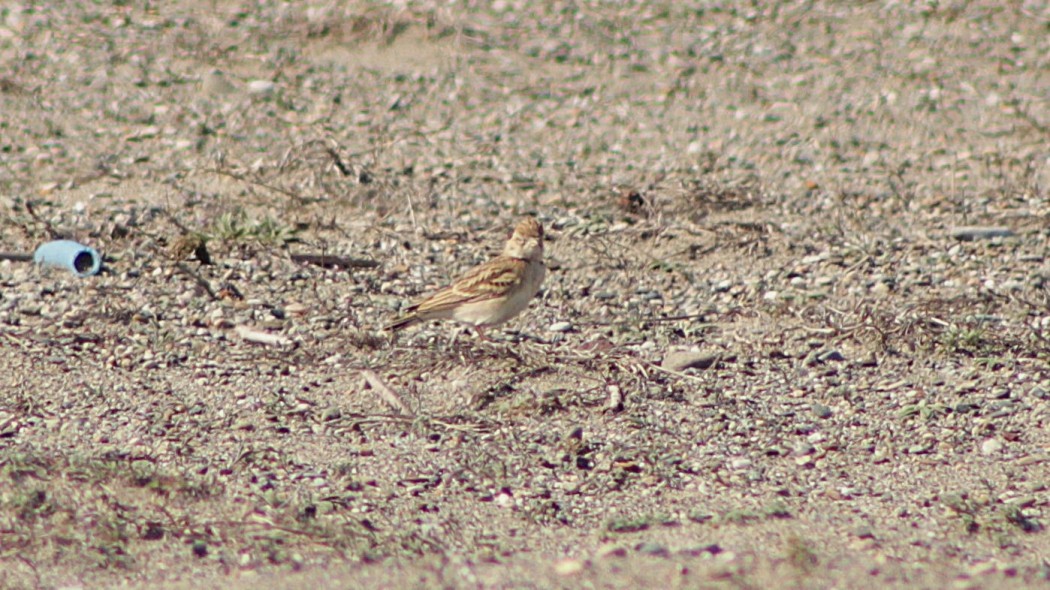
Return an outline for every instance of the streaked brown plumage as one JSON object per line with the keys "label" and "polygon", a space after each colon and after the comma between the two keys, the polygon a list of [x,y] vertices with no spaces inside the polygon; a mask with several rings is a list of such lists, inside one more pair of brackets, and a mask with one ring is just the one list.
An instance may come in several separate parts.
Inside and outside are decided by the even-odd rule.
{"label": "streaked brown plumage", "polygon": [[448,286],[409,306],[404,314],[386,326],[388,330],[399,330],[418,323],[434,319],[450,319],[475,327],[481,337],[485,338],[484,329],[506,322],[524,310],[540,288],[546,271],[543,262],[543,228],[533,217],[526,217],[519,222],[500,255],[485,263],[474,268]]}

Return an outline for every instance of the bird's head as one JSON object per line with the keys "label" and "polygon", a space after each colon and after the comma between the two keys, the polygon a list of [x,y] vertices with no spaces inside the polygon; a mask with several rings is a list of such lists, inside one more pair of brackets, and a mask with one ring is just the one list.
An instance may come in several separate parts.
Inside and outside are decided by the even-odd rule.
{"label": "bird's head", "polygon": [[528,260],[541,260],[543,255],[543,229],[540,223],[533,217],[525,217],[516,226],[513,233],[507,242],[504,249],[503,254],[510,257]]}

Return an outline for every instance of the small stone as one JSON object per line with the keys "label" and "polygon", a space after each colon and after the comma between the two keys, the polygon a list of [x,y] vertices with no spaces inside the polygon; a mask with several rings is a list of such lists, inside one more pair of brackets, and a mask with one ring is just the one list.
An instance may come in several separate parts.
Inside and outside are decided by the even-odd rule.
{"label": "small stone", "polygon": [[583,561],[574,559],[565,559],[556,563],[554,567],[555,573],[562,576],[568,576],[575,575],[584,570],[586,564]]}
{"label": "small stone", "polygon": [[720,355],[702,352],[694,349],[688,350],[672,350],[667,352],[661,364],[665,368],[675,371],[682,371],[689,368],[706,369],[711,367],[718,359]]}
{"label": "small stone", "polygon": [[815,447],[807,442],[802,442],[796,445],[792,451],[793,456],[799,457],[803,457],[811,455],[815,452]]}
{"label": "small stone", "polygon": [[559,321],[561,322],[556,322],[550,325],[547,330],[551,332],[562,333],[568,332],[572,330],[572,323],[564,321]]}
{"label": "small stone", "polygon": [[813,467],[814,463],[813,457],[809,456],[796,456],[794,459],[795,464],[799,467]]}
{"label": "small stone", "polygon": [[813,404],[811,408],[813,412],[818,418],[823,419],[827,419],[832,417],[833,413],[832,409],[826,405],[820,404]]}
{"label": "small stone", "polygon": [[848,548],[854,551],[866,552],[877,548],[878,544],[875,539],[867,538],[855,539],[849,543]]}
{"label": "small stone", "polygon": [[637,545],[635,549],[638,553],[655,556],[665,556],[669,555],[668,549],[662,545],[652,542],[644,542]]}
{"label": "small stone", "polygon": [[874,367],[878,366],[878,359],[875,355],[871,355],[861,359],[856,362],[857,365],[863,367]]}
{"label": "small stone", "polygon": [[679,551],[680,554],[696,557],[704,554],[711,555],[717,555],[723,552],[723,550],[718,544],[712,544],[708,545],[704,545],[688,547]]}
{"label": "small stone", "polygon": [[998,569],[996,563],[991,561],[984,562],[973,565],[970,569],[970,575],[975,576],[983,576],[995,573]]}
{"label": "small stone", "polygon": [[845,486],[839,488],[838,491],[841,497],[845,499],[850,499],[856,497],[860,495],[860,491],[854,487]]}
{"label": "small stone", "polygon": [[251,80],[247,86],[248,90],[251,94],[264,95],[272,94],[274,91],[276,86],[272,81],[264,80]]}
{"label": "small stone", "polygon": [[932,444],[926,443],[922,443],[909,446],[907,450],[909,454],[916,455],[929,453],[932,448]]}
{"label": "small stone", "polygon": [[1012,230],[1006,227],[994,226],[958,226],[953,228],[949,231],[949,235],[954,238],[963,241],[970,241],[1000,237],[1008,237],[1016,235]]}
{"label": "small stone", "polygon": [[285,313],[292,315],[304,315],[308,310],[307,306],[303,304],[297,302],[288,303],[284,308]]}
{"label": "small stone", "polygon": [[730,461],[730,465],[731,469],[736,470],[742,470],[747,468],[752,465],[752,461],[747,458],[736,458]]}
{"label": "small stone", "polygon": [[844,361],[845,357],[837,350],[826,350],[819,355],[818,359],[822,362],[833,362]]}
{"label": "small stone", "polygon": [[700,510],[698,510],[693,512],[688,515],[688,519],[693,522],[698,523],[704,523],[712,521],[714,518],[714,514]]}
{"label": "small stone", "polygon": [[596,555],[599,559],[605,559],[614,557],[619,558],[625,557],[627,554],[627,549],[621,545],[613,544],[605,544],[597,550]]}
{"label": "small stone", "polygon": [[994,438],[989,438],[982,442],[981,447],[981,454],[988,455],[995,454],[1001,450],[1003,446],[999,440]]}
{"label": "small stone", "polygon": [[201,82],[201,89],[206,95],[217,96],[231,94],[236,91],[235,87],[231,84],[222,71],[218,70],[211,70],[202,77]]}

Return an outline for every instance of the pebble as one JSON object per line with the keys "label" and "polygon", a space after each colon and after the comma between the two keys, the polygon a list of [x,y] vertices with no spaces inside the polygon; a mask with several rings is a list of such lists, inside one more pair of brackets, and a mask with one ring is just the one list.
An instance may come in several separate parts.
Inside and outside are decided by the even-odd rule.
{"label": "pebble", "polygon": [[989,438],[982,442],[981,447],[981,454],[988,455],[995,454],[1001,450],[1003,446],[999,440],[994,438]]}
{"label": "pebble", "polygon": [[575,559],[565,559],[556,563],[554,567],[555,573],[562,576],[568,576],[577,574],[584,570],[585,564],[583,561]]}
{"label": "pebble", "polygon": [[637,545],[635,549],[638,553],[655,556],[665,556],[669,555],[669,551],[665,546],[652,542],[644,542]]}
{"label": "pebble", "polygon": [[840,351],[834,350],[828,350],[820,354],[818,358],[821,362],[844,361],[845,358]]}
{"label": "pebble", "polygon": [[205,94],[213,96],[218,96],[235,93],[237,89],[232,85],[221,70],[211,70],[202,77],[201,84],[201,89]]}
{"label": "pebble", "polygon": [[251,94],[264,95],[272,94],[274,92],[276,85],[272,81],[266,80],[252,80],[247,85],[248,90]]}
{"label": "pebble", "polygon": [[954,238],[963,241],[970,241],[1000,237],[1010,237],[1016,235],[1013,231],[1007,227],[995,226],[958,226],[950,229],[949,235]]}
{"label": "pebble", "polygon": [[700,351],[695,349],[679,350],[668,351],[665,355],[660,366],[675,371],[682,371],[689,368],[704,369],[710,368],[718,359],[718,355]]}
{"label": "pebble", "polygon": [[[32,235],[9,232],[7,249],[28,248],[49,224],[112,249],[112,272],[86,281],[0,262],[0,347],[8,373],[47,394],[0,421],[0,434],[19,444],[38,436],[45,419],[67,427],[63,446],[85,446],[96,431],[118,445],[158,447],[135,454],[176,475],[193,477],[194,459],[224,464],[226,452],[270,438],[280,454],[319,441],[332,449],[305,462],[272,461],[233,469],[232,482],[251,470],[266,474],[281,495],[326,481],[288,479],[306,467],[330,475],[329,488],[351,481],[354,513],[417,511],[412,494],[385,494],[401,485],[390,477],[417,470],[417,453],[450,453],[452,462],[470,467],[469,446],[534,450],[505,462],[535,485],[522,506],[564,509],[566,518],[596,524],[606,483],[624,484],[656,514],[681,510],[660,474],[681,473],[694,505],[720,513],[740,503],[765,503],[775,487],[802,501],[816,489],[857,497],[856,510],[833,523],[840,541],[864,521],[874,522],[887,559],[924,551],[901,540],[927,515],[911,494],[942,490],[923,470],[977,459],[1015,472],[1007,502],[1045,511],[1042,476],[1050,464],[1050,448],[1037,435],[1050,411],[1050,379],[1036,362],[993,360],[1020,338],[1050,330],[1050,310],[1033,306],[1050,282],[1046,254],[1046,194],[985,195],[997,172],[984,162],[1045,160],[1045,153],[1022,132],[956,145],[842,151],[842,164],[809,145],[794,159],[754,150],[756,169],[814,185],[786,203],[714,173],[697,185],[680,186],[677,176],[640,188],[652,209],[628,215],[604,210],[605,189],[563,201],[565,150],[558,142],[590,131],[587,96],[577,105],[541,97],[537,110],[521,92],[506,96],[518,133],[500,135],[500,112],[464,108],[451,128],[416,142],[412,131],[446,100],[413,102],[389,134],[388,157],[354,156],[360,146],[310,144],[313,126],[288,119],[265,98],[295,89],[294,113],[313,118],[344,92],[333,134],[344,138],[378,123],[372,105],[389,105],[392,97],[366,79],[373,70],[354,69],[351,81],[324,68],[285,80],[273,74],[282,56],[268,53],[235,74],[190,64],[189,75],[201,78],[198,100],[236,100],[236,105],[179,105],[193,90],[165,82],[180,60],[118,65],[103,86],[119,91],[141,77],[148,91],[113,96],[126,123],[34,137],[31,108],[26,114],[25,140],[2,157],[19,171],[11,194],[46,192],[36,222],[24,219],[21,196],[0,198]],[[523,368],[463,332],[456,348],[444,344],[456,327],[433,322],[394,335],[379,331],[388,314],[501,248],[508,226],[501,212],[537,208],[552,228],[546,294],[511,325],[530,325],[569,354],[528,350]],[[182,190],[170,211],[192,231],[265,230],[263,220],[305,230],[297,249],[374,256],[384,267],[348,270],[290,263],[282,243],[215,239],[213,265],[163,260],[153,250],[182,232],[148,195],[125,190],[142,172]],[[649,118],[649,95],[640,96],[615,159],[682,170],[727,152],[745,151],[754,128],[735,139],[692,142],[687,149],[703,158],[644,152],[661,130]],[[245,216],[213,217],[240,207],[219,199],[184,163],[199,141],[203,153],[233,141],[230,165],[249,179],[222,179],[234,199],[247,196]],[[421,415],[456,416],[456,428],[390,422],[371,427],[367,414],[390,411],[355,371],[370,366]],[[883,179],[866,177],[859,165],[933,160],[943,154],[946,170],[909,169],[909,199],[879,197]],[[986,530],[967,537],[956,514],[946,519],[957,572],[968,561],[1013,555],[988,546]],[[106,165],[114,174],[86,184],[71,180],[92,169],[91,158],[81,158],[80,131],[89,131],[90,152],[122,154],[123,136],[138,128],[140,142]],[[433,506],[464,490],[497,488],[489,469],[457,469],[439,485]],[[481,166],[452,141],[474,126],[490,127],[500,149]],[[570,538],[542,567],[588,576],[593,558]],[[252,179],[277,179],[305,200],[292,210],[252,198]],[[241,323],[303,344],[278,352],[243,342],[223,329]],[[955,330],[987,330],[988,350],[945,351],[941,337]],[[67,20],[22,7],[4,11],[3,18],[48,31]],[[608,473],[621,448],[634,458],[639,445],[659,462],[657,468]],[[751,555],[718,521],[690,528],[739,550],[745,570]],[[381,201],[402,202],[424,188],[428,195],[415,215],[384,215]],[[943,181],[945,173],[984,196],[960,210]],[[1037,542],[984,506],[978,515],[1024,546]],[[454,86],[454,108],[484,97],[468,71]],[[624,413],[602,415],[596,403],[621,389],[629,403]],[[412,63],[395,93],[435,80]],[[885,108],[910,109],[909,87],[884,92]],[[916,486],[836,475],[861,473],[895,473]],[[214,301],[209,293],[230,282],[248,299]],[[609,173],[608,183],[648,182],[633,168]],[[90,110],[100,98],[72,92],[70,111]],[[559,443],[562,422],[585,427],[587,436]],[[492,508],[516,509],[518,494],[495,493]],[[985,305],[984,283],[1011,296]],[[652,370],[651,363],[703,376],[691,379]],[[903,506],[912,516],[886,527],[884,517]],[[25,83],[57,74],[48,59]],[[598,112],[594,127],[617,121],[622,113]],[[920,413],[901,419],[894,412],[925,400]],[[634,556],[635,539],[604,554]],[[1017,118],[990,108],[993,128]],[[724,210],[719,195],[757,208]],[[319,7],[310,23],[325,26],[333,12]],[[330,460],[350,452],[352,476]],[[648,271],[654,256],[672,261],[667,271]],[[954,105],[959,85],[947,83],[942,100]],[[658,55],[650,75],[675,69]],[[802,299],[819,289],[828,292],[827,304]],[[199,419],[175,407],[202,403]],[[979,310],[993,310],[1002,318],[987,326]],[[818,368],[795,366],[810,351]],[[582,108],[584,125],[548,125],[578,118]],[[812,158],[801,177],[789,167]],[[574,388],[578,373],[598,379]],[[538,420],[530,410],[540,400],[546,409]],[[970,223],[1019,228],[956,228]],[[187,383],[172,390],[168,372]],[[530,140],[567,132],[548,144]],[[828,130],[843,122],[828,112]],[[596,161],[579,161],[585,176]],[[970,162],[954,150],[973,150]],[[93,63],[79,51],[77,65]]]}
{"label": "pebble", "polygon": [[807,456],[813,454],[816,450],[814,446],[806,442],[801,442],[792,449],[792,454],[797,457],[802,457]]}
{"label": "pebble", "polygon": [[596,555],[599,559],[603,559],[615,557],[619,558],[627,556],[627,549],[621,545],[613,544],[607,544],[602,546],[597,550]]}
{"label": "pebble", "polygon": [[297,302],[293,302],[286,305],[284,309],[285,312],[291,315],[304,315],[308,310],[307,306],[303,304]]}
{"label": "pebble", "polygon": [[973,576],[982,576],[991,574],[996,572],[998,568],[996,563],[991,561],[988,561],[980,563],[971,566],[969,574]]}

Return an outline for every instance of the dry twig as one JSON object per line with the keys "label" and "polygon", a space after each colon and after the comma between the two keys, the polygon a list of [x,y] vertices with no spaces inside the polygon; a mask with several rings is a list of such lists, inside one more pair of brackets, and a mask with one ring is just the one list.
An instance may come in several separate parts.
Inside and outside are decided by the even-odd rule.
{"label": "dry twig", "polygon": [[291,343],[289,339],[283,336],[255,330],[243,325],[236,325],[233,330],[243,339],[250,342],[268,345],[287,345]]}
{"label": "dry twig", "polygon": [[414,414],[401,397],[382,381],[372,370],[364,369],[361,374],[368,386],[377,393],[380,399],[398,413],[408,416],[414,416]]}
{"label": "dry twig", "polygon": [[359,268],[375,268],[379,266],[379,262],[370,259],[336,256],[324,254],[291,254],[290,256],[293,262],[311,264],[326,267]]}

